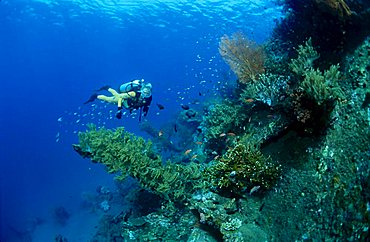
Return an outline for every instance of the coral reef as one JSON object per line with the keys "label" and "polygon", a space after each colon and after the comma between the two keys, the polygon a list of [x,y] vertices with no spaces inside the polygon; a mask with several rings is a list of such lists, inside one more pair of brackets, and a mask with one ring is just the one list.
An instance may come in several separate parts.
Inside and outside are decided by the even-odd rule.
{"label": "coral reef", "polygon": [[207,113],[203,116],[203,120],[200,126],[202,130],[202,135],[205,142],[205,148],[208,153],[212,153],[218,155],[222,153],[225,149],[227,143],[232,143],[235,137],[226,134],[237,134],[241,132],[248,118],[248,113],[245,111],[250,107],[243,106],[237,103],[225,100],[224,102],[212,105],[208,108]]}
{"label": "coral reef", "polygon": [[312,133],[319,133],[325,131],[330,125],[331,117],[331,113],[338,101],[345,101],[344,93],[340,85],[340,81],[342,76],[339,70],[339,64],[335,65],[331,65],[329,69],[323,72],[314,68],[314,61],[318,59],[319,55],[316,50],[312,47],[311,38],[305,44],[298,47],[298,57],[292,60],[289,66],[296,75],[294,80],[297,84],[298,88],[292,90],[290,95],[292,108],[298,121],[305,125],[304,126],[305,132]]}
{"label": "coral reef", "polygon": [[[274,37],[264,48],[266,52],[239,33],[222,38],[219,51],[239,79],[237,89],[230,97],[215,101],[202,111],[196,110],[184,110],[176,120],[163,129],[159,138],[157,130],[148,125],[144,128],[155,140],[155,145],[120,128],[115,130],[97,129],[91,124],[88,131],[79,133],[79,144],[73,146],[81,156],[106,166],[109,173],[117,173],[117,179],[122,180],[129,176],[135,178],[142,189],[133,190],[134,196],[144,196],[146,211],[141,213],[132,209],[115,216],[108,215],[103,217],[94,241],[110,240],[139,241],[155,240],[200,241],[367,241],[369,231],[370,161],[370,92],[369,88],[370,64],[370,42],[368,38],[349,55],[344,58],[350,45],[357,43],[363,36],[353,41],[348,39],[347,33],[339,34],[351,27],[359,27],[357,11],[363,17],[369,14],[365,11],[359,12],[359,7],[367,4],[350,1],[331,1],[305,0],[303,5],[290,0],[284,3],[292,8],[288,20],[283,20]],[[182,134],[178,140],[183,146],[170,147],[161,137],[167,141],[176,136],[174,132]],[[282,33],[283,25],[288,28],[292,19],[301,19],[299,31],[295,23],[290,32]],[[164,162],[159,152],[170,149],[175,160]],[[323,27],[313,26],[305,28],[309,18],[316,24],[323,20]],[[191,155],[202,159],[183,158]],[[333,23],[341,25],[331,30]],[[331,40],[339,35],[339,40]]]}
{"label": "coral reef", "polygon": [[297,46],[312,36],[312,45],[320,47],[320,58],[318,66],[323,69],[327,69],[330,65],[338,63],[349,53],[364,41],[370,32],[370,10],[370,1],[342,0],[338,1],[334,0],[303,0],[298,2],[294,0],[279,1],[283,6],[285,10],[285,16],[274,30],[273,38],[274,46],[273,52],[283,52],[291,58],[295,56],[295,50],[291,46]]}
{"label": "coral reef", "polygon": [[317,105],[322,105],[326,102],[330,100],[335,100],[344,97],[343,92],[338,84],[338,81],[340,77],[339,65],[332,65],[329,70],[324,71],[324,73],[318,70],[310,69],[305,73],[304,80],[300,84],[300,86],[304,91],[307,96],[308,97],[316,101]]}
{"label": "coral reef", "polygon": [[247,103],[252,99],[263,103],[269,106],[274,106],[280,102],[281,102],[285,95],[288,88],[289,76],[286,76],[275,74],[270,73],[260,74],[258,81],[250,84],[244,87],[240,95],[240,100]]}
{"label": "coral reef", "polygon": [[197,212],[199,219],[199,223],[204,227],[200,227],[206,230],[213,231],[208,228],[218,229],[212,233],[213,237],[218,238],[218,241],[225,241],[229,242],[234,241],[265,241],[270,239],[263,227],[260,226],[255,222],[260,215],[260,205],[258,201],[252,197],[248,199],[227,198],[219,195],[219,194],[211,192],[202,192],[204,193],[195,194],[190,201],[190,208]]}
{"label": "coral reef", "polygon": [[291,62],[289,65],[290,69],[296,74],[300,76],[301,76],[305,75],[306,71],[312,69],[314,66],[314,61],[318,59],[320,55],[318,53],[313,47],[312,44],[312,40],[310,37],[305,43],[304,45],[299,45],[297,50],[298,56],[297,58],[291,60]]}
{"label": "coral reef", "polygon": [[345,65],[346,63],[346,73],[348,73],[348,78],[345,79],[347,85],[349,85],[348,88],[355,89],[360,90],[365,88],[369,88],[370,74],[370,64],[369,60],[370,56],[370,38],[367,38],[360,47],[356,49],[352,55],[346,56]]}
{"label": "coral reef", "polygon": [[315,100],[316,103],[321,106],[322,105],[330,100],[334,100],[339,98],[343,98],[343,92],[339,85],[339,80],[341,75],[339,69],[339,64],[335,65],[331,65],[329,69],[323,72],[318,69],[315,70],[313,62],[320,57],[313,47],[312,48],[311,37],[304,45],[300,45],[298,49],[298,57],[291,61],[290,67],[294,73],[305,78],[299,84],[300,87],[309,99]]}

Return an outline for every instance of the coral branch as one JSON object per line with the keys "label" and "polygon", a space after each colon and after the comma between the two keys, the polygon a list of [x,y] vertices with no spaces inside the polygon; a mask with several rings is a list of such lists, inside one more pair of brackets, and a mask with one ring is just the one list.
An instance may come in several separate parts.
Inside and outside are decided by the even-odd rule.
{"label": "coral branch", "polygon": [[186,199],[188,195],[193,193],[199,187],[202,180],[199,165],[192,163],[185,165],[176,164],[169,162],[162,164],[161,158],[152,151],[151,142],[147,142],[143,139],[126,132],[123,128],[119,128],[114,131],[105,129],[96,130],[95,126],[90,125],[88,131],[79,133],[79,144],[73,147],[79,154],[85,158],[91,158],[92,162],[100,163],[106,166],[109,173],[118,173],[117,179],[122,180],[129,176],[136,178],[143,187],[147,188],[168,200],[182,200]]}

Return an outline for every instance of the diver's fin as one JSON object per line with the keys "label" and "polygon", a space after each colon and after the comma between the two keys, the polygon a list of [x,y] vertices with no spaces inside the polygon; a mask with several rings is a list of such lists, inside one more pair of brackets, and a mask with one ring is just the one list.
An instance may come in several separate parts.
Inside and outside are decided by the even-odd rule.
{"label": "diver's fin", "polygon": [[86,104],[92,102],[96,100],[98,95],[99,94],[95,93],[91,95],[89,99],[85,102],[83,103]]}
{"label": "diver's fin", "polygon": [[107,90],[112,87],[108,85],[106,85],[99,88],[100,89],[94,90],[97,92]]}

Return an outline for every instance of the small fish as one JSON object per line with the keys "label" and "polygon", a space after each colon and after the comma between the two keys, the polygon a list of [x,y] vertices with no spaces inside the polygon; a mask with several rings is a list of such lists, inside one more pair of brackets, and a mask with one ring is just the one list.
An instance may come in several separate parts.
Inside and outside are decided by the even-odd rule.
{"label": "small fish", "polygon": [[198,145],[202,145],[204,143],[200,141],[196,141],[198,142],[194,142]]}
{"label": "small fish", "polygon": [[243,100],[247,103],[251,103],[255,101],[253,100],[255,99],[250,98]]}
{"label": "small fish", "polygon": [[174,124],[174,131],[175,133],[179,130],[177,130],[177,126],[178,125]]}
{"label": "small fish", "polygon": [[182,106],[181,104],[182,109],[187,110],[188,110],[191,108],[187,105],[183,104]]}
{"label": "small fish", "polygon": [[236,134],[232,132],[228,132],[227,135],[230,136],[236,136]]}
{"label": "small fish", "polygon": [[62,116],[61,118],[60,116],[57,120],[58,122],[62,122],[63,120]]}
{"label": "small fish", "polygon": [[163,110],[165,108],[164,105],[163,105],[159,103],[157,103],[157,106],[159,110]]}
{"label": "small fish", "polygon": [[226,135],[226,133],[222,133],[218,136],[221,137],[225,137]]}
{"label": "small fish", "polygon": [[158,133],[159,138],[160,137],[163,136],[163,131],[161,129]]}
{"label": "small fish", "polygon": [[249,195],[253,195],[252,194],[260,189],[260,186],[258,185],[256,186],[255,186],[250,190]]}
{"label": "small fish", "polygon": [[200,92],[197,94],[200,96],[202,96],[202,93]]}
{"label": "small fish", "polygon": [[194,160],[197,156],[197,154],[193,155],[190,159],[190,160]]}
{"label": "small fish", "polygon": [[185,155],[187,155],[193,150],[189,149],[185,151],[184,154]]}

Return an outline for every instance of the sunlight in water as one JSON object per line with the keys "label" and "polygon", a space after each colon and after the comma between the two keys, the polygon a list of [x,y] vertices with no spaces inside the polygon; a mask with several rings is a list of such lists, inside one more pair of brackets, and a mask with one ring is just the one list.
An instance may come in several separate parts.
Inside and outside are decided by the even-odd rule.
{"label": "sunlight in water", "polygon": [[[48,0],[36,0],[32,1],[27,1],[29,7],[23,11],[39,16],[39,5],[32,6],[36,3],[42,3],[46,4],[50,11],[56,15],[63,15],[64,19],[67,12],[69,18],[76,18],[80,16],[98,15],[105,18],[112,18],[116,27],[124,27],[128,23],[143,23],[152,25],[161,28],[173,28],[177,29],[184,18],[188,23],[185,27],[190,29],[194,28],[201,23],[203,27],[206,26],[212,30],[216,29],[223,30],[231,27],[237,30],[248,28],[251,32],[256,28],[269,26],[274,27],[276,21],[281,18],[281,6],[277,6],[269,1],[255,1],[236,0],[232,1],[218,0],[193,1],[191,0],[163,0],[159,1],[155,0],[97,0],[93,1],[87,0],[54,1]],[[59,19],[57,24],[63,24],[63,20]],[[59,13],[62,8],[66,13]],[[3,1],[7,4],[11,1]],[[43,7],[41,11],[46,11]]]}

